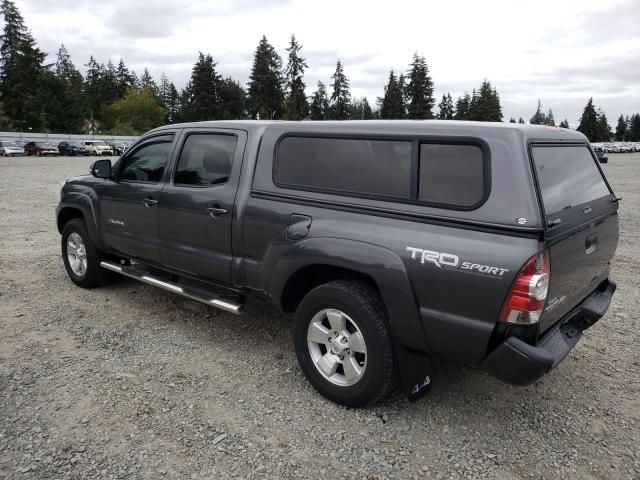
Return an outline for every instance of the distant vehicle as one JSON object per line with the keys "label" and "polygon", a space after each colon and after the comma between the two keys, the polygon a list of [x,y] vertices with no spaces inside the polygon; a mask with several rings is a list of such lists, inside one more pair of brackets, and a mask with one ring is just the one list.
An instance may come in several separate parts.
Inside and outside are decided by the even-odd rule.
{"label": "distant vehicle", "polygon": [[32,142],[26,143],[24,151],[25,155],[50,156],[59,156],[59,151],[57,147],[48,142]]}
{"label": "distant vehicle", "polygon": [[23,149],[23,153],[24,153],[24,149],[28,141],[18,140],[17,140],[14,142],[18,147]]}
{"label": "distant vehicle", "polygon": [[598,146],[592,146],[594,151],[596,154],[597,158],[600,163],[608,163],[608,158],[609,157],[605,156],[603,148]]}
{"label": "distant vehicle", "polygon": [[58,144],[58,148],[60,155],[65,155],[74,156],[79,155],[86,156],[90,155],[90,151],[86,146],[81,143],[77,141],[63,141]]}
{"label": "distant vehicle", "polygon": [[90,141],[85,141],[84,143],[85,147],[89,150],[90,154],[95,156],[110,155],[114,155],[112,147],[101,140],[92,140]]}
{"label": "distant vehicle", "polygon": [[126,150],[128,146],[126,143],[122,142],[114,142],[110,144],[113,150],[114,155],[122,155]]}
{"label": "distant vehicle", "polygon": [[15,143],[17,142],[5,141],[0,141],[0,154],[3,156],[20,156],[24,155],[24,149],[20,146]]}

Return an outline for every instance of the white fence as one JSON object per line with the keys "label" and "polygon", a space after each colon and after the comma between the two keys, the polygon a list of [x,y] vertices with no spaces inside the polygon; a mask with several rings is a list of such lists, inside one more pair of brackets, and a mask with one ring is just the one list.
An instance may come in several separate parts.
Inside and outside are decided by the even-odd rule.
{"label": "white fence", "polygon": [[121,141],[131,143],[139,138],[134,136],[93,135],[65,134],[42,133],[32,132],[0,132],[0,141],[13,141],[18,140],[27,142],[30,141],[44,141],[49,142],[55,145],[62,141],[76,140],[80,142],[90,140],[102,140],[106,142],[116,142]]}

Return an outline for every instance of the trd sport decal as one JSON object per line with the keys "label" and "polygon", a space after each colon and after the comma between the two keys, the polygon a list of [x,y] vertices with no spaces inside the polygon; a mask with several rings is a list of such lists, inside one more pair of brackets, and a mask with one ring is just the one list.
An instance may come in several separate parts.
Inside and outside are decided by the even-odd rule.
{"label": "trd sport decal", "polygon": [[508,269],[465,261],[460,262],[459,256],[452,254],[443,252],[439,252],[413,247],[406,247],[407,251],[411,252],[411,258],[418,261],[422,264],[431,264],[438,268],[453,269],[460,271],[462,273],[467,273],[495,278],[499,278],[509,271]]}

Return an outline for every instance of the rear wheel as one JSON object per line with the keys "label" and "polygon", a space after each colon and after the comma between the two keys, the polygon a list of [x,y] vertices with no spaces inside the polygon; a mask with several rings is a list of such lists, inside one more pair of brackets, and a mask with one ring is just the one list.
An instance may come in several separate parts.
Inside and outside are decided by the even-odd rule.
{"label": "rear wheel", "polygon": [[321,285],[307,294],[296,311],[294,327],[294,337],[296,352],[301,368],[314,387],[327,398],[337,403],[351,407],[358,407],[381,400],[394,388],[397,375],[386,311],[379,295],[374,289],[360,282],[341,280]]}

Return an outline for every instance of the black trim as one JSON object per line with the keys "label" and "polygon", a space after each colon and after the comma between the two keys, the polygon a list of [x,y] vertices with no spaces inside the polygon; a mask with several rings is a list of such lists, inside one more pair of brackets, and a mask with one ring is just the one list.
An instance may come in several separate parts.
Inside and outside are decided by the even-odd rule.
{"label": "black trim", "polygon": [[[285,132],[276,141],[274,145],[272,172],[272,180],[275,186],[282,189],[303,191],[390,202],[423,206],[458,211],[470,211],[481,207],[489,198],[491,191],[491,158],[489,145],[483,139],[475,137],[463,137],[430,135],[426,136],[416,135],[370,134],[343,134],[303,132]],[[339,190],[280,182],[277,177],[278,153],[281,142],[288,137],[334,139],[369,140],[405,142],[411,142],[412,146],[411,162],[412,161],[409,197],[401,197]],[[423,143],[446,145],[469,145],[479,147],[483,156],[484,194],[479,202],[470,206],[465,206],[422,201],[418,197],[419,167],[419,146]]]}
{"label": "black trim", "polygon": [[344,202],[340,203],[333,200],[301,197],[293,194],[272,192],[252,189],[249,197],[261,199],[336,210],[384,217],[396,219],[413,221],[456,228],[461,228],[496,234],[508,234],[516,237],[541,239],[542,230],[482,222],[477,222],[470,220],[430,215],[414,212],[401,211],[379,207],[369,206]]}

